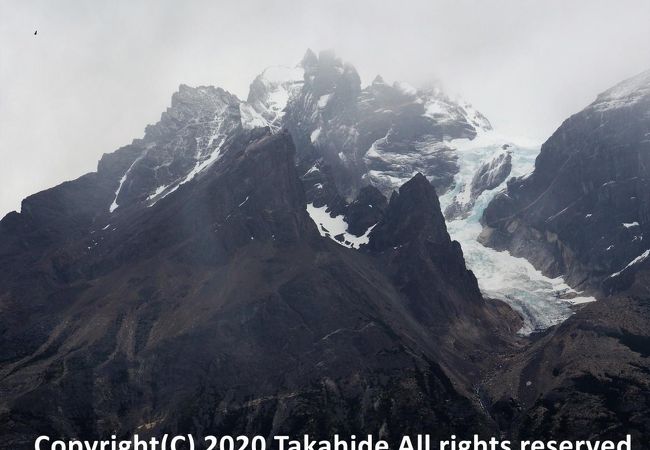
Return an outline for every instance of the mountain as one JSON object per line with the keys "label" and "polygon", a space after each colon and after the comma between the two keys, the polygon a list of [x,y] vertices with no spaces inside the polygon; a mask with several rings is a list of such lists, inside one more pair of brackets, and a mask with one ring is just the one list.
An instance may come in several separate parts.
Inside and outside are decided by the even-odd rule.
{"label": "mountain", "polygon": [[375,186],[386,196],[418,172],[424,174],[439,191],[449,188],[458,169],[455,152],[446,142],[456,138],[473,138],[479,131],[492,129],[489,121],[469,104],[454,102],[438,89],[418,90],[405,83],[387,84],[379,75],[369,86],[363,87],[356,69],[330,52],[314,53],[309,50],[296,68],[271,68],[262,73],[251,85],[248,101],[268,121],[272,129],[284,127],[292,134],[297,150],[297,163],[304,181],[308,200],[318,206],[327,205],[336,213],[343,203],[352,202],[363,187],[369,185]]}
{"label": "mountain", "polygon": [[503,433],[515,439],[623,440],[630,434],[634,445],[643,447],[650,434],[649,409],[650,367],[648,363],[650,307],[648,299],[649,275],[646,259],[650,251],[645,232],[648,226],[650,134],[650,71],[621,83],[599,95],[594,103],[571,117],[543,144],[531,173],[508,180],[505,188],[492,199],[482,216],[483,228],[479,240],[493,248],[526,258],[550,277],[562,276],[575,287],[605,297],[600,301],[578,306],[575,314],[556,326],[534,335],[526,346],[503,359],[503,367],[486,376],[480,388],[491,415]]}
{"label": "mountain", "polygon": [[[466,103],[452,101],[437,89],[419,90],[402,83],[387,84],[380,76],[363,88],[356,70],[330,52],[308,52],[296,68],[268,68],[253,81],[246,102],[218,87],[181,85],[158,123],[147,127],[143,137],[101,158],[96,171],[26,198],[20,210],[0,221],[0,449],[31,449],[36,435],[90,439],[192,433],[196,435],[302,435],[325,439],[335,434],[375,435],[395,444],[406,434],[428,433],[435,439],[502,436],[508,438],[618,438],[629,432],[641,443],[650,435],[648,420],[648,248],[642,233],[647,226],[648,72],[600,95],[595,103],[568,120],[543,146],[532,175],[505,180],[530,168],[536,149],[518,145],[490,131],[489,122]],[[484,213],[483,241],[527,258],[553,276],[563,273],[574,286],[613,295],[604,301],[577,306],[557,297],[578,296],[560,280],[545,279],[524,260],[478,245],[479,214],[492,197]],[[485,297],[465,259],[480,271],[486,290],[506,302]]]}
{"label": "mountain", "polygon": [[[12,212],[0,221],[0,448],[32,448],[36,435],[97,439],[108,436],[158,436],[164,432],[206,434],[304,434],[327,439],[332,434],[376,434],[395,442],[405,433],[431,433],[437,438],[494,433],[495,426],[473,389],[485,371],[497,364],[496,355],[517,343],[513,336],[522,320],[503,303],[482,298],[475,276],[466,268],[460,245],[449,238],[434,186],[418,172],[386,199],[375,186],[360,187],[356,202],[345,203],[346,231],[364,233],[366,242],[348,245],[317,226],[300,164],[304,157],[289,131],[259,125],[295,116],[296,109],[257,111],[255,101],[243,102],[220,88],[181,86],[158,124],[147,127],[144,137],[101,158],[96,171],[24,199],[20,213]],[[337,86],[354,77],[350,70],[336,71]],[[330,101],[345,103],[342,86]],[[313,83],[309,89],[328,84],[315,74]]]}
{"label": "mountain", "polygon": [[486,209],[483,217],[484,229],[481,238],[484,243],[497,249],[506,249],[515,255],[525,257],[550,277],[563,275],[568,282],[577,288],[604,295],[626,292],[647,296],[648,266],[646,260],[650,251],[650,242],[647,238],[650,224],[650,70],[621,83],[603,93],[588,107],[566,120],[543,145],[532,174],[509,181],[506,190],[496,196]]}

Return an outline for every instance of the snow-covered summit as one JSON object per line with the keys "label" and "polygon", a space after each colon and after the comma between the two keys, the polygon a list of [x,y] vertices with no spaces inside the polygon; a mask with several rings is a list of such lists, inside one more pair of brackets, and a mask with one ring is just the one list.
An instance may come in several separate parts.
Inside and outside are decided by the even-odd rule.
{"label": "snow-covered summit", "polygon": [[[467,102],[451,99],[440,88],[422,89],[400,81],[388,83],[378,74],[369,85],[363,86],[357,70],[330,51],[315,53],[309,50],[294,68],[272,67],[262,72],[251,85],[248,102],[267,122],[273,131],[287,127],[296,143],[298,164],[314,180],[314,190],[307,186],[308,198],[320,203],[313,195],[320,196],[332,191],[345,198],[353,198],[363,185],[372,184],[387,195],[419,171],[437,186],[443,189],[448,187],[456,170],[453,151],[443,143],[452,139],[463,138],[471,139],[479,132],[491,130],[490,122]],[[324,175],[322,168],[328,168],[330,175]],[[326,188],[333,183],[334,189]]]}
{"label": "snow-covered summit", "polygon": [[468,123],[474,127],[478,131],[490,131],[492,127],[488,119],[469,103],[464,101],[455,102],[451,100],[445,95],[437,90],[430,90],[426,91],[418,91],[419,96],[418,98],[424,105],[425,111],[424,115],[438,122],[456,122],[463,121]]}
{"label": "snow-covered summit", "polygon": [[294,67],[275,66],[267,68],[259,75],[255,79],[251,85],[247,102],[256,111],[264,118],[272,129],[276,130],[280,128],[285,108],[290,98],[298,92],[302,86],[304,77],[304,71],[303,66],[299,65]]}
{"label": "snow-covered summit", "polygon": [[642,99],[650,97],[650,69],[635,76],[623,81],[599,95],[596,100],[591,106],[597,110],[602,111],[621,108],[636,104]]}

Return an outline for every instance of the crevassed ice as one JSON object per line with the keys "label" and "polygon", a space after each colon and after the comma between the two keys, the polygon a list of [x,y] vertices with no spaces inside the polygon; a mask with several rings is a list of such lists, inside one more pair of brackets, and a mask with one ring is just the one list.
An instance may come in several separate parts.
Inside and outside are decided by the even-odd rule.
{"label": "crevassed ice", "polygon": [[[487,296],[503,300],[524,316],[524,324],[519,333],[525,334],[544,329],[563,321],[573,313],[572,305],[596,300],[592,297],[580,296],[567,285],[561,277],[554,279],[548,278],[530,264],[526,259],[514,257],[507,251],[500,252],[482,245],[477,240],[482,228],[479,222],[484,210],[496,193],[505,188],[505,182],[493,190],[481,193],[467,219],[451,220],[447,224],[450,235],[461,244],[467,265],[476,275],[482,292]],[[511,143],[512,157],[512,176],[523,176],[533,170],[535,158],[539,152],[540,146],[529,141],[522,145],[514,145],[510,139],[491,132],[480,132],[474,140],[462,139],[453,140],[447,144],[458,150],[460,170],[455,179],[455,187],[439,198],[443,210],[448,206],[454,197],[470,185],[473,175],[482,163],[491,160],[500,150],[504,143]],[[563,299],[559,297],[572,292],[576,296],[571,299]]]}

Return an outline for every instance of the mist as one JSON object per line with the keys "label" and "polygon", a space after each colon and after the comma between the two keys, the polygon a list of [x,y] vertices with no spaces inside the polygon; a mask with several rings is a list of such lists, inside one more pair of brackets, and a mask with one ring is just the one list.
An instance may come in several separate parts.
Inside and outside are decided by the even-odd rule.
{"label": "mist", "polygon": [[0,217],[20,207],[21,198],[94,170],[99,157],[142,136],[145,126],[158,120],[179,84],[217,85],[245,99],[250,81],[268,65],[295,65],[308,47],[315,51],[330,49],[355,66],[366,84],[379,73],[388,81],[403,80],[417,86],[438,82],[451,97],[460,96],[477,107],[501,133],[543,141],[569,116],[593,101],[599,92],[650,67],[650,1],[593,1],[468,0],[379,2],[370,0],[324,1],[302,0],[273,1],[142,1],[85,2],[79,1],[3,1],[0,6]]}

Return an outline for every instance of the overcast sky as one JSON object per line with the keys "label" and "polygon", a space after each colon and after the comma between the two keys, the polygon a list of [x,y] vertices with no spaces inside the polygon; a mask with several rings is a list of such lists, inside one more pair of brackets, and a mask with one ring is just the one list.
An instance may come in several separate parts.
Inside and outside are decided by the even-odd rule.
{"label": "overcast sky", "polygon": [[544,140],[565,118],[590,103],[599,92],[625,78],[650,68],[650,1],[546,0],[390,0],[267,0],[157,1],[114,0],[109,2],[0,0],[0,217],[19,206],[22,197],[96,169],[97,158],[143,135],[144,125],[157,121],[180,83],[218,85],[244,98],[255,75],[269,65],[295,65],[306,49],[332,49],[357,67],[364,83],[381,73],[387,81],[403,80],[419,86],[437,79],[448,93],[461,96],[483,112],[498,130],[508,134]]}

